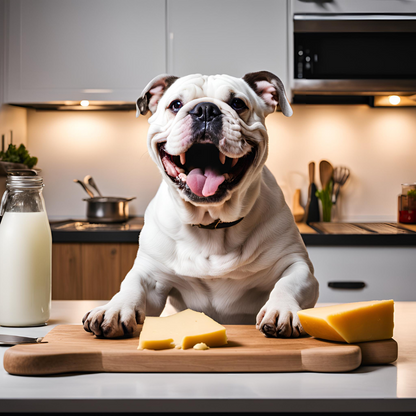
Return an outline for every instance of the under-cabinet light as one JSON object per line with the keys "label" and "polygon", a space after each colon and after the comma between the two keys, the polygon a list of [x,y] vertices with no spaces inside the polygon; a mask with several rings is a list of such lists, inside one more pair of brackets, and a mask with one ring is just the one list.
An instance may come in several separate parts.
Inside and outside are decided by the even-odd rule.
{"label": "under-cabinet light", "polygon": [[396,95],[391,95],[393,96],[389,96],[389,100],[390,104],[394,105],[398,105],[400,103],[401,99],[400,97]]}
{"label": "under-cabinet light", "polygon": [[374,107],[416,107],[416,95],[411,96],[399,95],[401,96],[395,95],[388,95],[390,96],[384,95],[386,96],[374,96]]}

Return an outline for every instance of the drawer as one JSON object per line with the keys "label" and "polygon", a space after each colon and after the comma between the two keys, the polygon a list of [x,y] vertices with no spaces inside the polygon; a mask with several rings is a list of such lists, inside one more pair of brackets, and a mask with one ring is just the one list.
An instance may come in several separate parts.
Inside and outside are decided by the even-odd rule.
{"label": "drawer", "polygon": [[416,276],[415,269],[416,247],[339,247],[321,246],[319,247],[308,247],[308,252],[315,269],[315,277],[319,280],[320,290],[319,302],[352,302],[370,300],[392,299],[396,301],[416,301]]}

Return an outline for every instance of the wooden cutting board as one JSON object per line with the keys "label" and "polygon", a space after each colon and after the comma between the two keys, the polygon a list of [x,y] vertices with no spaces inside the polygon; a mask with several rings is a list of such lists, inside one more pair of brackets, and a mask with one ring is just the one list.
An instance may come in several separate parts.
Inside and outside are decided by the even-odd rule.
{"label": "wooden cutting board", "polygon": [[189,349],[185,350],[172,349],[166,350],[137,350],[138,337],[123,339],[100,339],[85,331],[81,325],[59,325],[51,330],[43,340],[49,343],[18,345],[8,349],[4,357],[4,367],[8,373],[19,375],[39,375],[75,372],[297,372],[301,371],[320,372],[341,372],[350,371],[362,365],[389,364],[397,359],[397,343],[393,339],[361,343],[356,345],[325,341],[309,337],[293,339],[267,338],[253,326],[239,325],[226,325],[228,341],[226,346],[202,350]]}

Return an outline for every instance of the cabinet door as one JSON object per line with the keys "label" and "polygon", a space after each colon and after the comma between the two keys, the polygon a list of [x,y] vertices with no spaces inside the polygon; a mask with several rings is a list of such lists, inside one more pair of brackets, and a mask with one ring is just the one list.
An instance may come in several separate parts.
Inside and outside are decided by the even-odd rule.
{"label": "cabinet door", "polygon": [[210,0],[168,0],[168,73],[181,76],[193,73],[212,74],[225,74],[240,77],[249,72],[267,70],[278,75],[286,86],[288,61],[287,52],[287,0]]}
{"label": "cabinet door", "polygon": [[160,0],[14,0],[8,2],[8,23],[7,32],[8,40],[6,92],[6,103],[37,103],[53,101],[80,100],[126,101],[134,102],[150,79],[159,74],[166,72],[165,57],[166,44],[165,13],[165,0]]}
{"label": "cabinet door", "polygon": [[[392,299],[396,301],[416,301],[416,282],[414,270],[414,260],[416,256],[416,247],[374,247],[368,246],[364,247],[319,247],[307,246],[308,252],[315,269],[315,275],[320,285],[320,293],[318,302],[342,303],[386,299]],[[364,283],[364,287],[355,289],[351,288],[333,287],[333,283],[339,284],[344,282]],[[331,282],[331,287],[327,284]]]}
{"label": "cabinet door", "polygon": [[83,299],[82,294],[82,263],[81,244],[67,243],[54,243],[52,251],[52,298],[55,300],[79,300]]}
{"label": "cabinet door", "polygon": [[52,300],[109,300],[119,291],[121,282],[133,266],[138,250],[138,243],[133,243],[54,243],[52,251]]}
{"label": "cabinet door", "polygon": [[[3,62],[3,58],[5,55],[5,41],[4,36],[6,19],[5,18],[6,4],[6,0],[0,0],[0,32],[3,36],[0,36],[0,58]],[[4,102],[4,90],[3,85],[5,84],[4,79],[4,68],[5,70],[3,63],[0,66],[0,115],[1,113],[1,107]],[[1,121],[1,114],[0,116],[0,123]]]}
{"label": "cabinet door", "polygon": [[138,244],[134,243],[124,243],[119,245],[121,250],[120,257],[120,266],[121,280],[123,280],[127,274],[132,268],[138,251]]}
{"label": "cabinet door", "polygon": [[83,289],[82,294],[84,300],[110,300],[120,289],[121,279],[120,270],[120,244],[100,243],[101,244],[91,243],[82,243],[82,277]]}

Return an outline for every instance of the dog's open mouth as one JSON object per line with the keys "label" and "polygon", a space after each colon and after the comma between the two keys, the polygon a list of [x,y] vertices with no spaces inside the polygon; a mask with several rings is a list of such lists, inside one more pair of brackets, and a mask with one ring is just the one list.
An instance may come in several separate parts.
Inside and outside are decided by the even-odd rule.
{"label": "dog's open mouth", "polygon": [[197,143],[191,146],[186,152],[179,155],[172,155],[166,152],[165,147],[165,143],[159,143],[158,150],[165,170],[168,175],[180,188],[189,190],[195,195],[202,198],[207,198],[231,189],[238,184],[253,161],[255,157],[255,152],[254,147],[251,152],[240,158],[230,158],[224,155],[214,144],[208,143]]}

